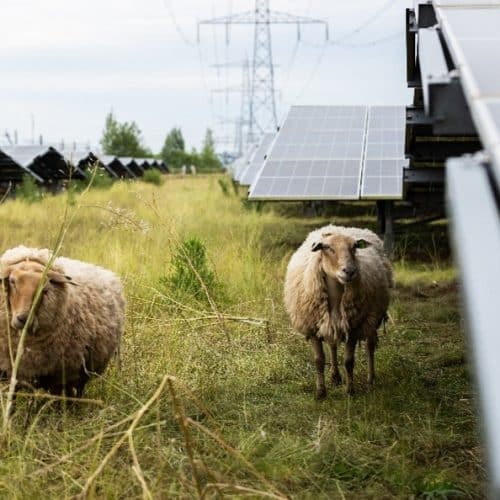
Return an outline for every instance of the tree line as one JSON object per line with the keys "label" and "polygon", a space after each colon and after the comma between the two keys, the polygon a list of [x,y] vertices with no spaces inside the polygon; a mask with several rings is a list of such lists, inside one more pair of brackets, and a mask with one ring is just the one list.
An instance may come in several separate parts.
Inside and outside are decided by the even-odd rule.
{"label": "tree line", "polygon": [[193,147],[188,151],[180,128],[173,128],[166,136],[162,149],[158,154],[154,154],[143,142],[141,131],[137,124],[133,121],[120,123],[115,117],[112,111],[106,117],[105,126],[100,143],[104,154],[109,155],[140,158],[149,157],[161,158],[173,170],[180,169],[184,165],[189,166],[194,165],[198,171],[207,172],[220,171],[223,167],[215,152],[215,143],[212,130],[207,128],[201,151],[198,151]]}

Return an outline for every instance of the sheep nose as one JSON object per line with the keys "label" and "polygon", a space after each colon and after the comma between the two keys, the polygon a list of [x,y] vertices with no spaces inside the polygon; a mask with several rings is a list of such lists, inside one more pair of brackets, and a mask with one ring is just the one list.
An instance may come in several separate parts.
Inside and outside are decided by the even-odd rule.
{"label": "sheep nose", "polygon": [[17,323],[23,326],[24,326],[27,320],[28,316],[28,314],[26,313],[21,313],[23,314],[16,315],[16,319]]}
{"label": "sheep nose", "polygon": [[356,268],[354,267],[344,267],[342,270],[345,275],[349,277],[352,277],[355,273],[356,272]]}

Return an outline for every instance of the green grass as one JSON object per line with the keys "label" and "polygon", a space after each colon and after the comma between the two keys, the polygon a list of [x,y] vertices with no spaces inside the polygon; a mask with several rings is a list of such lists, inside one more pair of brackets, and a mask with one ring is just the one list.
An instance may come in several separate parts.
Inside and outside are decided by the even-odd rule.
{"label": "green grass", "polygon": [[[352,217],[344,205],[327,218],[304,218],[277,204],[256,212],[228,190],[224,194],[215,175],[192,178],[168,178],[163,186],[117,182],[108,191],[92,190],[77,202],[81,203],[60,253],[106,266],[123,276],[128,300],[128,313],[120,371],[114,364],[101,379],[89,383],[86,398],[103,402],[63,406],[45,400],[30,409],[27,397],[19,397],[11,429],[0,437],[0,498],[69,498],[84,491],[94,498],[189,498],[197,496],[196,479],[209,498],[220,496],[265,498],[265,494],[298,498],[483,498],[485,477],[463,335],[455,273],[440,237],[447,228],[439,224],[399,238],[395,267],[397,284],[390,310],[391,318],[377,353],[377,385],[371,393],[365,383],[366,366],[362,349],[358,352],[355,376],[357,395],[348,399],[340,388],[330,390],[326,402],[314,401],[314,372],[309,345],[291,329],[282,304],[282,282],[289,257],[311,229],[327,222],[374,226],[372,208],[354,207]],[[18,199],[1,206],[0,250],[16,245],[52,246],[61,223],[66,197],[57,195],[32,206]],[[198,238],[206,248],[206,263],[223,290],[209,300],[177,294],[164,283],[173,270],[171,259],[184,239]],[[131,426],[131,419],[161,385],[162,391],[145,410],[131,434],[133,449],[125,433]],[[189,444],[178,423],[186,424]],[[179,401],[175,412],[171,394]],[[87,484],[97,469],[94,482]]]}

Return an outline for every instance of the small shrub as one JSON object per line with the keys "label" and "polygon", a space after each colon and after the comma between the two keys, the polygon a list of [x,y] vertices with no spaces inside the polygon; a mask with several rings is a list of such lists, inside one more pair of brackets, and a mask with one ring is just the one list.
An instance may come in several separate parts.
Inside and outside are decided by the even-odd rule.
{"label": "small shrub", "polygon": [[225,196],[229,196],[230,192],[229,193],[229,188],[228,183],[226,179],[222,177],[221,177],[218,179],[218,183],[222,191],[222,192]]}
{"label": "small shrub", "polygon": [[[112,186],[114,181],[107,171],[102,167],[98,167],[96,166],[91,169],[87,172],[88,180],[92,179],[93,175],[92,187],[100,189],[107,189]],[[96,168],[95,175],[94,174],[94,168]]]}
{"label": "small shrub", "polygon": [[169,288],[175,295],[202,301],[207,302],[207,298],[203,285],[205,286],[211,296],[215,297],[221,294],[221,286],[214,272],[210,269],[206,254],[206,248],[202,241],[196,238],[191,238],[182,242],[178,247],[172,258],[171,264],[172,270],[170,275],[160,279],[161,283]]}
{"label": "small shrub", "polygon": [[29,174],[25,174],[21,183],[16,189],[16,196],[24,200],[29,203],[40,201],[43,197],[43,192],[39,186],[38,187],[33,177]]}
{"label": "small shrub", "polygon": [[159,186],[163,184],[164,180],[159,170],[153,168],[145,170],[144,174],[142,178],[144,182],[151,183]]}
{"label": "small shrub", "polygon": [[233,178],[231,178],[231,183],[233,190],[234,193],[237,197],[239,194],[239,185],[237,181]]}
{"label": "small shrub", "polygon": [[242,207],[246,210],[250,211],[254,211],[257,213],[261,213],[264,205],[262,201],[254,201],[250,200],[247,198],[242,198],[241,201]]}

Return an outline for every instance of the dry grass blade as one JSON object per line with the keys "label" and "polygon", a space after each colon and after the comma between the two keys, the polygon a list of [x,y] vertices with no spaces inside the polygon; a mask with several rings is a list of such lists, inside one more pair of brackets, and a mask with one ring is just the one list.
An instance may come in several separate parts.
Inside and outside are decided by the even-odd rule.
{"label": "dry grass blade", "polygon": [[81,492],[77,497],[80,498],[86,498],[95,480],[102,472],[111,459],[121,447],[125,441],[131,437],[140,420],[152,405],[158,400],[168,381],[168,377],[165,376],[155,392],[151,397],[133,416],[131,424],[124,434],[115,444],[103,459],[92,475],[87,480]]}
{"label": "dry grass blade", "polygon": [[197,428],[202,432],[209,436],[222,446],[226,451],[245,465],[253,475],[269,488],[275,494],[281,498],[287,498],[287,496],[280,491],[257,470],[254,465],[237,450],[230,445],[219,435],[210,430],[198,422],[195,421],[190,418],[187,418],[187,423]]}
{"label": "dry grass blade", "polygon": [[102,400],[82,398],[63,396],[54,395],[46,393],[37,392],[31,393],[20,392],[16,392],[16,397],[22,397],[35,399],[39,399],[59,401],[73,402],[85,404],[89,404],[96,405],[101,407],[105,406]]}
{"label": "dry grass blade", "polygon": [[13,184],[11,183],[13,182],[9,181],[7,190],[6,190],[4,194],[0,200],[0,205],[4,203],[4,202],[8,197],[12,189]]}
{"label": "dry grass blade", "polygon": [[188,420],[185,415],[184,409],[178,398],[173,384],[174,380],[172,377],[168,377],[168,384],[175,412],[175,416],[181,430],[184,440],[186,452],[190,462],[195,485],[199,498],[202,498],[202,490],[197,468],[194,460],[194,456],[190,433],[189,432],[187,424]]}
{"label": "dry grass blade", "polygon": [[133,419],[133,415],[130,415],[116,423],[111,425],[104,431],[102,430],[97,434],[90,439],[86,441],[83,445],[77,448],[71,452],[63,456],[56,461],[37,470],[28,475],[31,477],[42,475],[50,471],[56,467],[69,460],[76,455],[84,451],[94,444],[94,443],[99,441],[105,437],[111,437],[115,435],[113,434],[109,435],[108,433],[113,430],[125,424]]}
{"label": "dry grass blade", "polygon": [[132,470],[133,470],[141,486],[143,493],[143,498],[146,500],[152,500],[153,498],[151,493],[147,485],[142,469],[138,460],[137,454],[136,452],[132,434],[128,434],[128,438],[130,451],[132,456],[133,462]]}
{"label": "dry grass blade", "polygon": [[208,492],[211,489],[216,489],[220,491],[226,490],[232,493],[241,493],[251,495],[256,495],[259,497],[276,499],[277,500],[286,500],[290,497],[287,497],[264,491],[238,485],[219,483],[208,483],[205,488]]}

